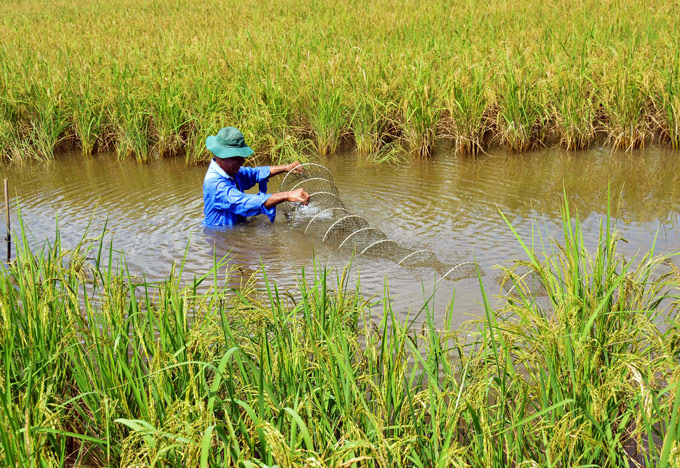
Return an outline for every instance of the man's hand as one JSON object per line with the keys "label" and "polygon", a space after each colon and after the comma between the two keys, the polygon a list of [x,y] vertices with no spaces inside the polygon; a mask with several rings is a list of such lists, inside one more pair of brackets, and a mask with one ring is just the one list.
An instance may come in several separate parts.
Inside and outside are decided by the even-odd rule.
{"label": "man's hand", "polygon": [[268,208],[273,207],[283,202],[299,202],[304,205],[308,204],[310,196],[303,188],[300,188],[295,190],[286,192],[280,192],[272,194],[269,198],[263,205]]}
{"label": "man's hand", "polygon": [[303,173],[303,169],[299,161],[295,161],[295,162],[288,164],[286,170],[287,172],[291,172],[295,174]]}
{"label": "man's hand", "polygon": [[301,163],[298,161],[289,164],[276,166],[270,166],[270,175],[272,176],[286,172],[291,172],[297,174],[303,172],[303,167],[301,167]]}
{"label": "man's hand", "polygon": [[300,188],[295,190],[288,192],[288,201],[293,202],[299,202],[304,205],[308,204],[310,196],[303,188]]}

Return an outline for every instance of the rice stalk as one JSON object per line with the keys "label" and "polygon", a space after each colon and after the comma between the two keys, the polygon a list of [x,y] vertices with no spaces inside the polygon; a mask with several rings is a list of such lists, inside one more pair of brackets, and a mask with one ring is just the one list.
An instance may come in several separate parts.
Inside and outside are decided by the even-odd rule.
{"label": "rice stalk", "polygon": [[[7,466],[65,465],[104,466],[273,466],[578,466],[673,465],[677,454],[678,310],[678,276],[658,268],[667,260],[650,252],[637,259],[626,259],[616,251],[619,239],[609,217],[603,221],[598,245],[587,250],[578,218],[565,202],[561,240],[537,238],[531,244],[517,237],[527,256],[506,274],[515,287],[498,308],[492,308],[482,288],[483,317],[454,329],[449,316],[438,326],[427,301],[417,315],[401,318],[393,312],[387,284],[383,299],[367,301],[345,271],[333,273],[319,265],[300,274],[297,291],[284,292],[262,272],[260,283],[249,282],[233,292],[222,286],[226,263],[220,260],[206,275],[186,281],[179,263],[164,282],[151,284],[132,276],[101,235],[66,250],[57,231],[54,242],[30,250],[26,234],[19,234],[18,259],[0,269],[0,361],[4,377],[0,381],[0,460]],[[546,296],[538,296],[532,283],[539,284]],[[530,275],[514,275],[517,268],[528,269]]]}

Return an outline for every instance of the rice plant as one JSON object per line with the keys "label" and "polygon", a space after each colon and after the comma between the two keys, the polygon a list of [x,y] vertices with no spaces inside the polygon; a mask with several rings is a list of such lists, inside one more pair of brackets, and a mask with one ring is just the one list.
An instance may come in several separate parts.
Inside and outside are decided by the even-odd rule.
{"label": "rice plant", "polygon": [[677,17],[673,1],[656,2],[653,9],[639,2],[551,1],[531,5],[519,2],[481,4],[470,1],[396,4],[393,0],[360,2],[350,9],[334,2],[292,1],[231,4],[229,17],[214,19],[223,4],[210,0],[198,6],[187,0],[170,0],[162,10],[155,3],[118,0],[107,3],[76,0],[69,4],[5,1],[0,7],[0,104],[5,121],[0,151],[6,159],[50,158],[62,148],[81,147],[84,154],[115,148],[120,157],[147,161],[151,154],[184,154],[190,164],[210,157],[201,145],[214,126],[239,125],[262,156],[282,160],[354,147],[367,154],[399,139],[415,156],[428,157],[437,138],[451,138],[460,153],[477,153],[497,144],[518,152],[557,143],[569,149],[582,149],[597,141],[625,150],[654,142],[677,147]]}
{"label": "rice plant", "polygon": [[662,90],[658,93],[657,102],[658,114],[657,123],[660,128],[661,140],[665,142],[675,149],[680,149],[680,57],[676,56],[674,62],[669,65],[664,77]]}
{"label": "rice plant", "polygon": [[453,305],[436,321],[428,302],[405,319],[396,317],[387,285],[382,299],[364,299],[360,284],[350,284],[348,271],[331,272],[319,265],[300,274],[297,291],[282,291],[262,272],[236,289],[224,287],[230,270],[223,259],[201,277],[185,279],[180,261],[166,280],[152,284],[132,275],[106,236],[86,237],[68,251],[59,239],[31,251],[25,235],[19,235],[18,259],[0,269],[0,405],[0,461],[7,466],[398,466],[556,466],[678,466],[680,391],[678,376],[680,334],[677,272],[663,270],[665,257],[656,257],[653,251],[635,260],[617,254],[618,237],[608,218],[603,221],[598,245],[587,250],[577,216],[564,204],[562,239],[520,239],[527,255],[504,273],[512,287],[498,308],[491,307],[483,288],[481,317],[460,327],[452,327]]}
{"label": "rice plant", "polygon": [[539,145],[544,143],[547,117],[541,104],[543,99],[536,91],[534,79],[526,80],[517,76],[509,62],[505,77],[506,83],[501,93],[497,118],[498,135],[499,141],[509,149],[516,152],[524,152],[535,148]]}
{"label": "rice plant", "polygon": [[442,124],[446,136],[454,141],[456,152],[460,154],[469,154],[476,155],[483,151],[488,145],[486,138],[487,133],[492,131],[493,127],[492,119],[489,118],[490,110],[484,80],[485,75],[481,68],[476,67],[469,72],[453,78],[453,82],[448,85],[448,94],[445,98],[444,118]]}
{"label": "rice plant", "polygon": [[[630,150],[643,147],[649,142],[653,135],[647,116],[651,114],[646,108],[651,104],[647,90],[640,88],[640,84],[629,80],[626,73],[615,77],[615,83],[611,87],[605,102],[605,112],[607,117],[602,124],[604,130],[607,135],[607,139],[613,148]],[[625,100],[620,97],[626,96]]]}
{"label": "rice plant", "polygon": [[322,78],[314,84],[315,93],[309,96],[309,113],[308,117],[310,128],[314,136],[314,145],[317,152],[323,156],[335,152],[346,130],[347,119],[342,88],[335,85],[333,81]]}
{"label": "rice plant", "polygon": [[576,79],[566,76],[558,83],[559,89],[554,92],[561,94],[554,100],[559,103],[559,107],[555,112],[560,139],[560,145],[568,150],[586,150],[595,139],[596,129],[597,110],[595,96],[596,90],[587,76],[582,76]]}
{"label": "rice plant", "polygon": [[418,61],[405,76],[406,82],[400,87],[403,91],[404,95],[401,105],[401,125],[403,129],[403,137],[413,153],[419,158],[425,159],[431,156],[434,148],[437,124],[440,118],[441,109],[434,90],[435,84],[432,77],[432,62],[425,64]]}

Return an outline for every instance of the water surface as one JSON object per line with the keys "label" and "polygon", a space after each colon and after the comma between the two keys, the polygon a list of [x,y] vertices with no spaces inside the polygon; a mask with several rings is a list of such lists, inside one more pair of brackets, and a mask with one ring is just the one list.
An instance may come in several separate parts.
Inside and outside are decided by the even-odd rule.
{"label": "water surface", "polygon": [[[659,254],[680,250],[680,153],[656,148],[627,154],[598,149],[573,153],[553,149],[518,155],[498,152],[476,158],[457,157],[442,150],[430,161],[409,161],[397,166],[371,166],[355,154],[342,154],[320,162],[331,168],[344,205],[407,248],[432,250],[446,264],[477,260],[485,274],[484,283],[490,295],[499,294],[496,266],[525,256],[500,214],[529,242],[534,229],[559,237],[561,229],[560,210],[564,193],[583,224],[587,245],[595,245],[600,224],[606,214],[608,186],[612,197],[611,209],[624,240],[620,250],[630,256],[648,251],[655,237]],[[104,154],[88,158],[77,153],[62,155],[52,162],[0,167],[3,177],[9,178],[14,201],[18,201],[34,244],[54,238],[57,219],[64,246],[74,245],[87,231],[90,238],[101,234],[105,224],[116,249],[123,252],[132,272],[149,280],[163,280],[174,262],[181,262],[186,250],[185,278],[207,273],[216,258],[229,254],[233,265],[239,265],[231,283],[265,265],[268,275],[284,287],[294,285],[301,269],[313,268],[313,257],[339,272],[350,259],[350,253],[333,250],[319,240],[292,229],[281,215],[273,225],[262,215],[251,222],[226,231],[205,230],[202,226],[202,181],[207,166],[187,167],[181,159],[157,160],[143,166],[131,161],[118,161],[114,155]],[[353,264],[354,279],[359,271],[362,291],[367,295],[381,295],[387,280],[400,315],[415,314],[423,301],[437,288],[435,307],[440,320],[455,291],[454,317],[457,323],[480,313],[478,279],[438,282],[436,272],[425,268],[413,269],[400,267],[386,259],[361,259]],[[271,181],[270,191],[277,188],[282,176]]]}

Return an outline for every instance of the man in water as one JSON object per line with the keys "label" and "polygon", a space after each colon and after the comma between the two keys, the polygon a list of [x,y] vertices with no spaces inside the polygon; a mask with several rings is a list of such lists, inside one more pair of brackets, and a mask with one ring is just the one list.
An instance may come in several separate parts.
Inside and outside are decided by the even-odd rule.
{"label": "man in water", "polygon": [[[270,177],[282,173],[291,171],[298,172],[302,170],[299,162],[278,166],[242,167],[246,159],[255,152],[246,145],[242,132],[232,126],[220,129],[216,136],[207,136],[206,147],[214,156],[205,177],[203,186],[205,226],[232,226],[237,223],[245,221],[247,217],[264,214],[273,222],[276,214],[276,205],[286,201],[307,204],[309,200],[309,194],[302,188],[292,191],[267,194],[267,184]],[[259,194],[248,194],[243,192],[259,183]]]}

